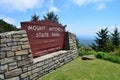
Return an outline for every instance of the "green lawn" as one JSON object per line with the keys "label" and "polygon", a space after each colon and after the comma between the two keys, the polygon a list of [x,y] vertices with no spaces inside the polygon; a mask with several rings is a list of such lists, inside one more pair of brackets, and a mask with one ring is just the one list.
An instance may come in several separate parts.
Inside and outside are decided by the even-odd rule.
{"label": "green lawn", "polygon": [[47,75],[46,75],[39,80],[120,80],[120,64],[113,63],[108,61],[96,59],[97,60],[88,60],[90,61],[86,60],[86,61],[81,60],[81,59],[79,56],[78,58],[71,62],[63,66]]}

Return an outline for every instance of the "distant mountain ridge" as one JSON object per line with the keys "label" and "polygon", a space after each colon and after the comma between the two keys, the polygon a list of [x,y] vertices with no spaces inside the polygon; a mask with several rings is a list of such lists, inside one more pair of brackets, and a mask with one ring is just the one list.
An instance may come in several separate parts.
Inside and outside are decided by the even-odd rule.
{"label": "distant mountain ridge", "polygon": [[85,37],[77,36],[77,40],[78,39],[81,46],[88,46],[92,44],[93,42],[94,44],[94,37]]}

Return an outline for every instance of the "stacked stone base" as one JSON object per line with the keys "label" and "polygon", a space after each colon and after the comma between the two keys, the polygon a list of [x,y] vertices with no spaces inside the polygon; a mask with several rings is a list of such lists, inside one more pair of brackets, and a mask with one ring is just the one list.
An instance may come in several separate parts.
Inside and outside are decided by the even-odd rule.
{"label": "stacked stone base", "polygon": [[67,32],[67,37],[65,37],[68,42],[69,46],[66,47],[70,49],[71,50],[64,50],[51,53],[48,54],[37,58],[33,58],[32,55],[29,44],[26,32],[24,31],[20,31],[16,32],[4,33],[0,34],[0,80],[36,80],[42,76],[48,73],[65,64],[71,61],[77,57],[78,56],[77,51],[75,39],[75,37],[70,33],[68,34]]}
{"label": "stacked stone base", "polygon": [[[0,74],[0,80],[5,80],[3,79],[10,80],[36,80],[42,76],[45,76],[43,75],[47,74],[61,66],[71,61],[77,57],[78,56],[77,53],[74,53],[70,50],[66,50],[68,51],[60,51],[45,55],[46,56],[43,56],[33,59],[33,63],[27,65],[27,64],[15,69],[8,71],[3,74]],[[16,63],[10,63],[14,65]],[[25,62],[22,63],[25,64]]]}

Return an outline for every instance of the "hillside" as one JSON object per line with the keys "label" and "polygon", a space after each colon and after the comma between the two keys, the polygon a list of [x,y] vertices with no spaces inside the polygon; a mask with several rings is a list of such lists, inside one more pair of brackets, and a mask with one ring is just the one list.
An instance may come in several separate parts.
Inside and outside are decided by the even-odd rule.
{"label": "hillside", "polygon": [[8,23],[1,19],[0,20],[0,33],[11,31],[17,31],[18,29],[13,25]]}
{"label": "hillside", "polygon": [[86,37],[77,36],[77,40],[78,39],[81,46],[88,46],[92,44],[93,42],[94,44],[94,37],[89,36],[91,37],[85,36]]}

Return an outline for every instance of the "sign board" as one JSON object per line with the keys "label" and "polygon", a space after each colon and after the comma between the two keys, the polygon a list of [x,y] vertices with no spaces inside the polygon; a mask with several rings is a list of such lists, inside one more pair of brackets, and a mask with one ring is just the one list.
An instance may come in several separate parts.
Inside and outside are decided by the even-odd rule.
{"label": "sign board", "polygon": [[64,43],[64,39],[65,27],[64,27],[61,25],[53,22],[49,20],[45,20],[43,21],[39,21],[25,22],[21,22],[21,25],[22,29],[26,30],[28,37],[32,53],[33,57],[35,57],[50,53],[51,52],[58,51],[56,50],[61,50],[63,47]]}

